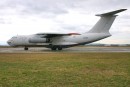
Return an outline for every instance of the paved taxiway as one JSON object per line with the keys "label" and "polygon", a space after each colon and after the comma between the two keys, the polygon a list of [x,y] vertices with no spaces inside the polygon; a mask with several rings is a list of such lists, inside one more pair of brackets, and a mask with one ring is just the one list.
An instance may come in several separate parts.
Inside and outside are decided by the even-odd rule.
{"label": "paved taxiway", "polygon": [[64,49],[61,51],[51,51],[50,49],[42,47],[40,48],[29,48],[29,50],[27,51],[22,50],[25,48],[0,48],[0,53],[42,53],[57,52],[130,52],[130,47],[88,47],[84,46],[82,47],[75,47]]}

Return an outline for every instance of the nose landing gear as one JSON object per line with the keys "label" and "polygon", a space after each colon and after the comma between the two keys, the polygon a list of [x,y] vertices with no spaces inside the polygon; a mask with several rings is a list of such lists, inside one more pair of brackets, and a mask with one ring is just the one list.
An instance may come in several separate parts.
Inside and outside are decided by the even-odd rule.
{"label": "nose landing gear", "polygon": [[24,50],[28,50],[28,47],[25,47]]}

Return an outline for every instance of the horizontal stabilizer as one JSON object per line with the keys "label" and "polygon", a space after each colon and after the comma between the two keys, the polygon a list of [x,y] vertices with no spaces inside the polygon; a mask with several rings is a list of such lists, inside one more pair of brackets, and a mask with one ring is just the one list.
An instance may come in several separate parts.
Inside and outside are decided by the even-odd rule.
{"label": "horizontal stabilizer", "polygon": [[112,16],[120,12],[127,10],[128,9],[122,9],[114,11],[101,14],[97,14],[96,16]]}

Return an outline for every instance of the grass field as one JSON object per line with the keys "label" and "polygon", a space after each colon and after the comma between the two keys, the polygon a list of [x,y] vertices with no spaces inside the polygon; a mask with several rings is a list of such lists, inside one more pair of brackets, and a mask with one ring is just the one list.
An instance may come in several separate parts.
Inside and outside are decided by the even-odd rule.
{"label": "grass field", "polygon": [[130,53],[64,53],[61,52],[57,53],[37,54],[36,53],[32,54],[21,53],[17,54],[5,54],[0,54],[0,87],[130,87]]}

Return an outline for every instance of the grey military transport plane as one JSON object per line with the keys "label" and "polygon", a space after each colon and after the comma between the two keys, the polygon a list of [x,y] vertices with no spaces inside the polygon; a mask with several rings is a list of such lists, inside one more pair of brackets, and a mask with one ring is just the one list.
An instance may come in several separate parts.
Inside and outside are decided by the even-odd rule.
{"label": "grey military transport plane", "polygon": [[79,45],[83,45],[100,40],[108,37],[112,35],[109,32],[109,30],[115,19],[117,15],[114,14],[118,13],[126,10],[128,9],[121,9],[119,10],[118,10],[106,13],[96,15],[96,16],[100,16],[101,17],[100,19],[90,31],[89,29],[89,31],[82,34],[74,33],[39,33],[31,35],[21,36],[15,36],[8,40],[7,42],[10,46],[17,47],[24,47],[24,50],[28,50],[29,47],[44,47],[51,48],[51,50],[62,50],[62,48],[66,48]]}

